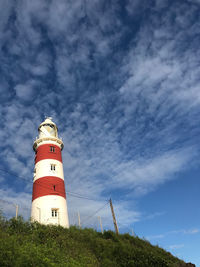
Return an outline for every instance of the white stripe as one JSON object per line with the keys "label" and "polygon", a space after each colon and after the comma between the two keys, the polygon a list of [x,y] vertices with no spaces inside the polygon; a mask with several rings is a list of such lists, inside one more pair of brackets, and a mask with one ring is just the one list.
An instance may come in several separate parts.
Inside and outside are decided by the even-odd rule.
{"label": "white stripe", "polygon": [[[34,181],[35,181],[40,178],[46,176],[55,176],[64,180],[63,165],[60,161],[52,159],[43,159],[45,160],[40,160],[40,161],[36,163],[34,173]],[[55,164],[55,171],[53,170],[51,170],[51,164]]]}
{"label": "white stripe", "polygon": [[[31,220],[40,222],[42,224],[54,224],[69,228],[69,223],[67,209],[66,199],[60,196],[51,195],[47,195],[47,196],[40,197],[35,199],[32,203]],[[57,209],[57,216],[52,217],[52,209]]]}

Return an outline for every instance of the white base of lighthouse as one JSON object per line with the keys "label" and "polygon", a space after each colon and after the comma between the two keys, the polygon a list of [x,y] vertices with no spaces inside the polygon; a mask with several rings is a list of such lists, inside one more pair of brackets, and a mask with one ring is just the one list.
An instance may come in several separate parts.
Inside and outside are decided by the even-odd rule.
{"label": "white base of lighthouse", "polygon": [[35,199],[32,203],[31,220],[39,222],[39,223],[47,225],[47,224],[60,225],[64,227],[69,228],[69,223],[67,210],[66,199],[60,196],[52,195],[46,195],[48,196],[43,196]]}

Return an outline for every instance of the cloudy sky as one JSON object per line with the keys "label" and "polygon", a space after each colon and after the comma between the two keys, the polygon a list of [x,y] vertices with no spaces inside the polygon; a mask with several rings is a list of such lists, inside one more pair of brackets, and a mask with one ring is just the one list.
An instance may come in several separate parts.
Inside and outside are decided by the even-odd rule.
{"label": "cloudy sky", "polygon": [[113,229],[110,211],[106,201],[112,197],[120,232],[131,232],[132,228],[138,236],[143,237],[173,253],[184,260],[200,264],[199,248],[200,244],[200,182],[199,178],[200,168],[200,49],[200,0],[50,0],[18,0],[14,1],[0,0],[0,121],[1,125],[0,138],[1,142],[0,181],[0,206],[6,216],[13,216],[15,212],[14,204],[18,204],[20,213],[27,219],[30,215],[34,156],[32,145],[37,135],[37,128],[46,116],[51,116],[59,129],[59,134],[64,140],[63,160],[70,219],[71,223],[77,223],[77,214],[79,210],[83,226],[89,226],[93,224],[99,231],[98,216],[102,216],[102,221],[105,229]]}

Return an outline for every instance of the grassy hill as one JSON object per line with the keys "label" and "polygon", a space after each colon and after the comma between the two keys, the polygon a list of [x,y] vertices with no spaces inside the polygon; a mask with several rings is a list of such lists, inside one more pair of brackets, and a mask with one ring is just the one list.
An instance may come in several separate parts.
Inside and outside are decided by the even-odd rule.
{"label": "grassy hill", "polygon": [[31,267],[29,266],[40,267],[46,266],[73,267],[110,267],[115,266],[144,267],[187,266],[180,260],[157,246],[153,246],[147,241],[142,240],[137,237],[133,237],[128,234],[117,235],[111,231],[106,231],[102,234],[91,229],[85,229],[81,230],[74,227],[67,229],[58,226],[46,226],[35,223],[24,222],[22,218],[6,220],[1,215],[0,222],[0,267],[8,266]]}

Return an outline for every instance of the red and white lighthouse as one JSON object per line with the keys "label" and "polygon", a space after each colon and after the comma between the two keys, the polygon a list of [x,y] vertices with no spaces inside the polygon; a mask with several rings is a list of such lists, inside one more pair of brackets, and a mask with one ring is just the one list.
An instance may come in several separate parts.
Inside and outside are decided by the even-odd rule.
{"label": "red and white lighthouse", "polygon": [[41,123],[38,129],[39,135],[36,139],[34,143],[33,148],[35,152],[35,164],[33,184],[32,202],[32,206],[31,217],[32,221],[37,221],[43,224],[51,224],[60,225],[68,228],[69,226],[67,207],[64,179],[63,169],[62,158],[61,152],[64,146],[62,140],[58,138],[58,132],[56,124],[52,122],[51,118],[47,118],[44,122]]}

